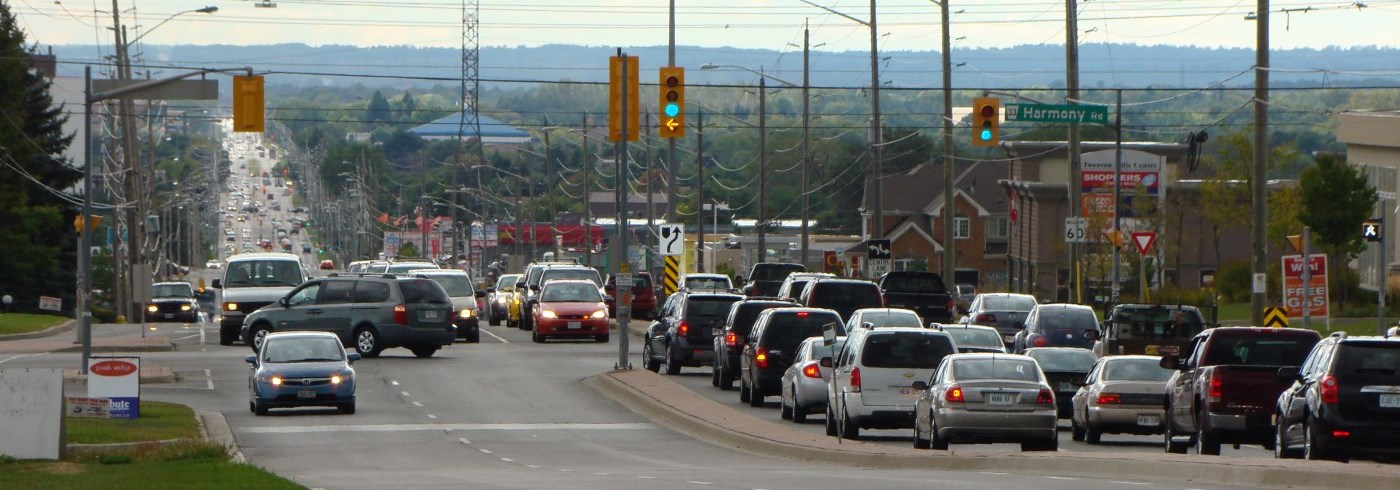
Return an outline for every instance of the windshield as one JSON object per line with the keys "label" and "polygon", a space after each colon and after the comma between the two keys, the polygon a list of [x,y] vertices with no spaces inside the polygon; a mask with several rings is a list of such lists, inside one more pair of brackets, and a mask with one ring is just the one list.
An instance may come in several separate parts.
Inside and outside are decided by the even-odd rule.
{"label": "windshield", "polygon": [[1158,359],[1116,359],[1107,361],[1102,378],[1107,381],[1167,381],[1174,371],[1160,367]]}
{"label": "windshield", "polygon": [[845,334],[837,316],[831,313],[798,312],[796,313],[776,313],[770,316],[768,324],[763,331],[761,340],[770,351],[789,352],[798,347],[801,342],[811,337],[823,337],[826,325],[834,325],[835,332],[838,336]]}
{"label": "windshield", "polygon": [[404,303],[409,304],[429,303],[436,304],[450,304],[450,299],[443,288],[439,286],[434,281],[420,279],[398,280],[403,297]]}
{"label": "windshield", "polygon": [[1204,326],[1199,312],[1186,310],[1123,308],[1115,312],[1112,318],[1112,335],[1119,339],[1170,340],[1187,340],[1192,338],[1203,330]]}
{"label": "windshield", "polygon": [[405,273],[413,270],[428,269],[439,269],[437,265],[431,263],[413,262],[407,263],[396,263],[389,265],[387,272],[396,274],[401,273]]}
{"label": "windshield", "polygon": [[228,265],[223,286],[227,288],[246,287],[261,287],[294,286],[300,285],[303,281],[301,266],[298,262],[291,260],[250,260],[234,262]]}
{"label": "windshield", "polygon": [[1042,369],[1047,372],[1088,372],[1096,361],[1096,357],[1091,351],[1082,349],[1033,349],[1028,351],[1027,355],[1035,359],[1040,364]]}
{"label": "windshield", "polygon": [[687,277],[685,281],[685,287],[691,289],[729,289],[732,287],[728,278],[722,277]]}
{"label": "windshield", "polygon": [[951,328],[946,330],[953,338],[955,343],[960,347],[990,347],[1000,349],[1004,347],[1001,337],[997,331],[993,330],[989,330],[965,328]]}
{"label": "windshield", "polygon": [[840,309],[849,308],[880,307],[882,302],[878,288],[873,283],[819,282],[810,287],[816,288],[813,292],[811,301],[812,305],[818,305]]}
{"label": "windshield", "polygon": [[463,275],[450,275],[432,274],[429,278],[441,285],[450,297],[469,297],[475,295],[467,276]]}
{"label": "windshield", "polygon": [[936,293],[942,293],[946,292],[945,286],[942,282],[941,277],[933,274],[915,274],[913,275],[900,275],[888,277],[883,281],[882,286],[889,291]]}
{"label": "windshield", "polygon": [[1040,375],[1033,362],[1023,359],[978,358],[958,360],[954,362],[953,367],[954,378],[958,380],[975,380],[994,379],[1024,381],[1040,381]]}
{"label": "windshield", "polygon": [[543,275],[541,283],[554,280],[587,280],[593,282],[596,287],[602,287],[601,279],[598,273],[592,269],[556,269],[546,271]]}
{"label": "windshield", "polygon": [[193,296],[193,290],[189,284],[160,284],[153,286],[152,297],[157,298],[189,298]]}
{"label": "windshield", "polygon": [[341,361],[344,355],[344,349],[337,339],[327,338],[285,338],[281,339],[267,339],[261,350],[264,362],[275,363],[323,362]]}
{"label": "windshield", "polygon": [[1300,366],[1308,354],[1318,341],[1317,336],[1293,335],[1264,335],[1249,333],[1232,334],[1223,332],[1212,336],[1204,365],[1296,366]]}
{"label": "windshield", "polygon": [[499,278],[496,287],[498,290],[514,288],[517,282],[519,282],[521,275],[517,274],[513,274],[509,275],[504,275]]}
{"label": "windshield", "polygon": [[718,317],[722,318],[726,317],[733,303],[740,301],[740,297],[721,296],[717,297],[694,297],[690,298],[685,310],[686,317]]}
{"label": "windshield", "polygon": [[861,313],[860,318],[861,323],[871,323],[876,327],[912,327],[917,328],[922,327],[921,320],[918,315],[910,311],[866,311]]}
{"label": "windshield", "polygon": [[1005,296],[991,296],[984,298],[982,309],[998,311],[1014,311],[1029,312],[1036,304],[1034,297],[1019,295],[1007,295]]}
{"label": "windshield", "polygon": [[603,301],[597,287],[590,283],[568,282],[552,282],[547,284],[541,293],[541,302],[582,302],[595,303]]}
{"label": "windshield", "polygon": [[806,267],[796,264],[772,264],[764,266],[756,266],[754,271],[750,280],[757,281],[783,281],[789,275],[796,272],[804,272]]}
{"label": "windshield", "polygon": [[870,334],[865,343],[861,361],[866,366],[874,368],[935,369],[946,355],[955,353],[953,346],[947,337],[929,332],[898,332],[900,333]]}

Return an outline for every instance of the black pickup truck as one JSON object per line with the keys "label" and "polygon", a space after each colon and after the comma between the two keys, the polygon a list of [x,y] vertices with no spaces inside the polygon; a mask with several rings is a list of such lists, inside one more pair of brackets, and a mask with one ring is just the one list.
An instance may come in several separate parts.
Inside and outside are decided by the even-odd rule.
{"label": "black pickup truck", "polygon": [[750,296],[772,297],[776,296],[784,281],[790,274],[798,272],[806,272],[806,268],[802,264],[784,263],[777,263],[762,262],[753,265],[747,277],[748,282],[742,289],[743,294]]}
{"label": "black pickup truck", "polygon": [[940,274],[920,271],[895,271],[883,274],[876,282],[879,286],[885,299],[886,306],[892,308],[903,308],[913,310],[926,322],[951,323],[954,317],[955,306],[952,298]]}

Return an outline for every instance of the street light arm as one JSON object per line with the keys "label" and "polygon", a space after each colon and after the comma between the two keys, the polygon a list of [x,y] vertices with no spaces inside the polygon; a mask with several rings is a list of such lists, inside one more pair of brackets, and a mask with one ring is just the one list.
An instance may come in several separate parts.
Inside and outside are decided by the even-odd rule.
{"label": "street light arm", "polygon": [[89,94],[87,104],[93,104],[107,100],[121,97],[147,89],[157,87],[196,76],[217,73],[243,72],[252,75],[252,67],[242,68],[201,69],[161,79],[145,81],[128,85],[105,92]]}
{"label": "street light arm", "polygon": [[797,0],[809,5],[826,11],[830,13],[847,19],[867,27],[871,26],[869,22],[843,13],[822,5],[817,4],[808,0]]}
{"label": "street light arm", "polygon": [[178,16],[189,13],[214,13],[220,9],[216,6],[207,6],[203,8],[182,11],[171,15],[163,20],[155,26],[147,30],[140,35],[126,43],[128,45],[137,43],[144,37]]}
{"label": "street light arm", "polygon": [[733,68],[748,72],[777,82],[791,88],[802,88],[801,85],[773,76],[758,70],[755,70],[738,65],[706,63],[699,68],[702,70],[710,70],[723,67],[729,68]]}
{"label": "street light arm", "polygon": [[1038,104],[1047,104],[1049,103],[1032,98],[1010,92],[987,90],[982,92],[985,95],[998,95],[1010,97],[1020,100],[1026,101]]}

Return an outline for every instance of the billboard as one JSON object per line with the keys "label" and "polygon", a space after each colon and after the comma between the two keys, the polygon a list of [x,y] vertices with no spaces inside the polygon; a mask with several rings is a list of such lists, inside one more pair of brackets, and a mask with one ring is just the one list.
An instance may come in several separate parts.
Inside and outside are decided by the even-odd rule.
{"label": "billboard", "polygon": [[[1304,302],[1303,261],[1301,255],[1287,255],[1282,257],[1282,263],[1284,278],[1283,289],[1285,306],[1289,318],[1300,318],[1304,316],[1303,311]],[[1306,265],[1310,270],[1310,281],[1306,288],[1309,316],[1315,318],[1328,316],[1329,308],[1327,293],[1327,263],[1325,254],[1310,254]]]}
{"label": "billboard", "polygon": [[105,398],[109,400],[107,414],[111,418],[139,419],[139,381],[140,357],[94,357],[89,358],[88,371],[88,398]]}
{"label": "billboard", "polygon": [[[1102,150],[1083,154],[1081,158],[1080,182],[1082,195],[1083,216],[1113,217],[1114,168],[1117,152],[1113,150]],[[1121,162],[1118,181],[1122,198],[1121,207],[1124,216],[1133,216],[1132,207],[1133,197],[1140,185],[1149,196],[1161,196],[1162,173],[1165,157],[1137,150],[1122,150]]]}

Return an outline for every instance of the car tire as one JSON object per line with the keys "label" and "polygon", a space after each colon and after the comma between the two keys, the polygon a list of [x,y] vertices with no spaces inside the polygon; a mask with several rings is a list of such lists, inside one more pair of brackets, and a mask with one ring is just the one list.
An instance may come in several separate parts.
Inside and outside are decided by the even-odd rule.
{"label": "car tire", "polygon": [[838,434],[837,429],[836,420],[832,409],[829,406],[826,411],[825,420],[825,432],[827,436],[835,436]]}
{"label": "car tire", "polygon": [[945,451],[949,449],[949,440],[939,436],[936,426],[931,423],[929,436],[930,448],[936,450],[941,450]]}
{"label": "car tire", "polygon": [[914,429],[913,447],[916,449],[926,450],[932,448],[932,441],[928,439],[923,438],[919,430],[918,424],[916,421]]}
{"label": "car tire", "polygon": [[345,414],[354,414],[356,411],[356,405],[354,401],[350,402],[342,403],[337,406],[340,413]]}
{"label": "car tire", "polygon": [[418,347],[411,347],[410,350],[417,358],[428,358],[433,356],[440,348],[439,346],[420,346]]}
{"label": "car tire", "polygon": [[534,324],[533,313],[530,315],[525,315],[522,310],[521,318],[519,322],[519,329],[527,331],[532,331]]}
{"label": "car tire", "polygon": [[1087,425],[1084,429],[1084,442],[1093,445],[1098,445],[1101,441],[1102,431],[1099,429],[1091,425]]}
{"label": "car tire", "polygon": [[792,420],[794,412],[793,407],[787,404],[786,397],[781,397],[780,406],[780,418],[783,420]]}
{"label": "car tire", "polygon": [[230,332],[221,327],[220,330],[220,337],[219,341],[220,345],[225,346],[231,346],[238,338],[238,332],[234,331]]}
{"label": "car tire", "polygon": [[860,429],[850,418],[843,408],[840,416],[841,424],[840,431],[842,439],[858,440]]}
{"label": "car tire", "polygon": [[546,342],[544,336],[540,335],[537,330],[531,330],[531,338],[532,342],[537,343],[542,343]]}
{"label": "car tire", "polygon": [[1195,435],[1195,447],[1197,454],[1204,455],[1220,455],[1221,451],[1221,444],[1218,435],[1216,434],[1206,426],[1204,414],[1198,414],[1197,419],[1197,431]]}
{"label": "car tire", "polygon": [[747,380],[741,380],[740,383],[739,393],[740,403],[749,403],[751,399],[752,394],[747,383]]}
{"label": "car tire", "polygon": [[609,334],[601,334],[596,336],[595,337],[595,343],[609,343]]}
{"label": "car tire", "polygon": [[501,322],[501,318],[492,311],[488,316],[488,325],[493,326],[499,326]]}
{"label": "car tire", "polygon": [[249,332],[249,338],[245,341],[251,349],[256,353],[258,350],[262,340],[267,334],[271,332],[271,327],[263,323],[259,323],[252,326]]}
{"label": "car tire", "polygon": [[681,371],[681,365],[675,362],[672,350],[668,344],[665,355],[665,366],[667,375],[679,375]]}
{"label": "car tire", "polygon": [[506,322],[506,327],[509,328],[518,328],[518,322],[507,319]]}
{"label": "car tire", "polygon": [[794,392],[792,396],[792,421],[797,424],[805,424],[807,421],[807,417],[809,409],[798,402]]}
{"label": "car tire", "polygon": [[1299,449],[1290,448],[1287,443],[1286,432],[1286,425],[1281,414],[1275,417],[1278,422],[1275,427],[1273,454],[1276,459],[1297,459],[1303,457],[1303,451]]}
{"label": "car tire", "polygon": [[719,383],[720,375],[719,369],[717,365],[713,365],[712,368],[712,372],[711,381],[712,387],[719,387]]}
{"label": "car tire", "polygon": [[644,369],[657,373],[660,369],[660,363],[654,359],[654,357],[650,341],[649,340],[645,342],[642,352]]}
{"label": "car tire", "polygon": [[734,382],[736,377],[731,374],[729,369],[720,368],[719,372],[718,387],[724,391],[729,391],[734,389]]}
{"label": "car tire", "polygon": [[480,336],[479,331],[477,332],[468,334],[463,340],[467,343],[480,343]]}
{"label": "car tire", "polygon": [[1322,447],[1318,442],[1318,435],[1320,431],[1310,417],[1304,419],[1304,437],[1303,458],[1307,460],[1322,460],[1344,462],[1348,462],[1349,458]]}
{"label": "car tire", "polygon": [[252,403],[253,403],[253,411],[255,415],[259,416],[268,415],[269,411],[268,407],[254,399]]}
{"label": "car tire", "polygon": [[1171,427],[1171,421],[1166,421],[1164,431],[1164,448],[1166,453],[1173,454],[1186,454],[1189,443],[1184,442],[1182,443],[1175,442],[1173,439],[1174,433]]}
{"label": "car tire", "polygon": [[357,328],[354,332],[354,347],[357,353],[366,358],[371,358],[378,357],[383,348],[383,342],[381,336],[371,327],[366,325]]}
{"label": "car tire", "polygon": [[1072,441],[1079,442],[1083,441],[1085,436],[1085,430],[1078,422],[1071,418],[1071,427]]}

